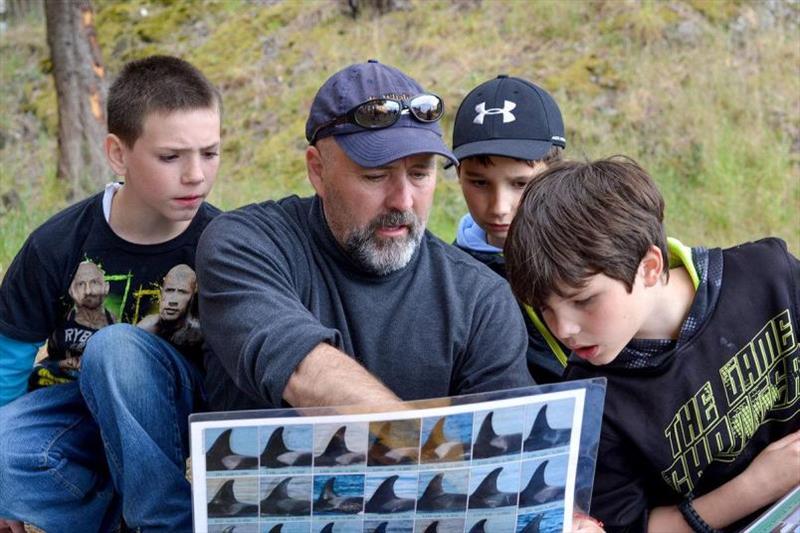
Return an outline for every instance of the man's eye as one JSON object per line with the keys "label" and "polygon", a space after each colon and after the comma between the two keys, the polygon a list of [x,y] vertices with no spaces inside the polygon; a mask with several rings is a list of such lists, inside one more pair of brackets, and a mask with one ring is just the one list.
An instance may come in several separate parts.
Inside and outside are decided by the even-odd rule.
{"label": "man's eye", "polygon": [[525,181],[520,181],[522,180],[513,182],[512,186],[516,189],[520,189],[521,190],[525,188],[529,182]]}
{"label": "man's eye", "polygon": [[178,159],[178,155],[176,154],[172,154],[168,155],[163,155],[159,156],[159,159],[163,162],[170,162],[174,161]]}
{"label": "man's eye", "polygon": [[379,181],[385,178],[387,174],[367,174],[369,175],[364,175],[364,178],[369,181]]}
{"label": "man's eye", "polygon": [[595,296],[591,296],[577,300],[574,301],[574,304],[579,307],[584,307],[588,305],[593,301],[594,297]]}
{"label": "man's eye", "polygon": [[216,158],[219,154],[218,152],[214,151],[206,151],[208,152],[204,152],[203,156],[207,159],[211,159]]}
{"label": "man's eye", "polygon": [[430,176],[430,172],[412,172],[411,175],[412,179],[418,180],[422,180],[426,179]]}
{"label": "man's eye", "polygon": [[488,183],[484,180],[470,180],[469,182],[473,187],[480,188],[485,188],[487,184]]}

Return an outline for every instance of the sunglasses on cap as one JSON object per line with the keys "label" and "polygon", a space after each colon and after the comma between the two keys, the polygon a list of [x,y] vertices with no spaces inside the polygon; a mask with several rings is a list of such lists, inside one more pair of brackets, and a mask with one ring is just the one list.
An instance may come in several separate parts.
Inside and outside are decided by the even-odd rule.
{"label": "sunglasses on cap", "polygon": [[389,98],[377,98],[362,103],[351,109],[347,113],[317,127],[312,134],[310,142],[312,146],[324,131],[345,123],[353,124],[366,129],[380,129],[389,127],[396,123],[402,115],[410,113],[413,118],[424,123],[431,123],[440,120],[444,113],[444,102],[439,96],[429,93],[422,93],[406,100],[400,100]]}

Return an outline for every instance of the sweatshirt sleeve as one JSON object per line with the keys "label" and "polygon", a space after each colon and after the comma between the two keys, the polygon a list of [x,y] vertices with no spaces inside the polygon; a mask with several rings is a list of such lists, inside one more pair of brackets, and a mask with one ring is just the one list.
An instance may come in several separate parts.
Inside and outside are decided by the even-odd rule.
{"label": "sweatshirt sleeve", "polygon": [[237,386],[249,395],[272,405],[280,405],[287,382],[300,361],[320,343],[325,342],[337,347],[341,342],[340,335],[336,330],[323,326],[302,302],[298,288],[311,266],[291,233],[298,230],[276,217],[270,218],[261,213],[233,212],[217,216],[205,230],[198,245],[196,263],[199,288],[200,313],[205,338],[211,351]]}
{"label": "sweatshirt sleeve", "polygon": [[469,341],[464,356],[459,362],[455,383],[457,390],[453,393],[466,394],[530,386],[534,382],[527,368],[526,355],[528,337],[521,313],[507,283],[498,279],[497,283],[490,284],[485,290],[485,294],[478,298],[474,313]]}

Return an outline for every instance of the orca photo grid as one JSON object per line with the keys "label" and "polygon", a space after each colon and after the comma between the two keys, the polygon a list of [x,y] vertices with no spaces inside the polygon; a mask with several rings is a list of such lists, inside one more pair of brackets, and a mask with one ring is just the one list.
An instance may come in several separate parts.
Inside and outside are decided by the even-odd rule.
{"label": "orca photo grid", "polygon": [[196,532],[252,533],[539,533],[558,532],[570,529],[585,391],[581,388],[536,395],[485,401],[446,407],[420,408],[417,401],[410,410],[371,414],[269,418],[270,411],[259,411],[260,418],[231,418],[231,413],[219,413],[220,420],[191,421],[193,503]]}

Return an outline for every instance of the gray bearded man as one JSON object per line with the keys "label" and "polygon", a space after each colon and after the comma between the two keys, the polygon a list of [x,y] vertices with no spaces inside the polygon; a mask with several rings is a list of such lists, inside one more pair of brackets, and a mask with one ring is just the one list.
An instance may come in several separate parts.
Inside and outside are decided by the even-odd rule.
{"label": "gray bearded man", "polygon": [[210,224],[200,241],[197,257],[200,302],[208,348],[206,381],[211,407],[218,410],[291,406],[359,405],[366,406],[532,385],[525,361],[527,334],[515,301],[506,283],[491,271],[425,230],[436,186],[437,155],[455,160],[441,139],[442,100],[397,69],[372,61],[343,68],[324,83],[313,101],[306,126],[306,168],[316,195],[310,198],[291,197],[252,205],[222,215]]}

